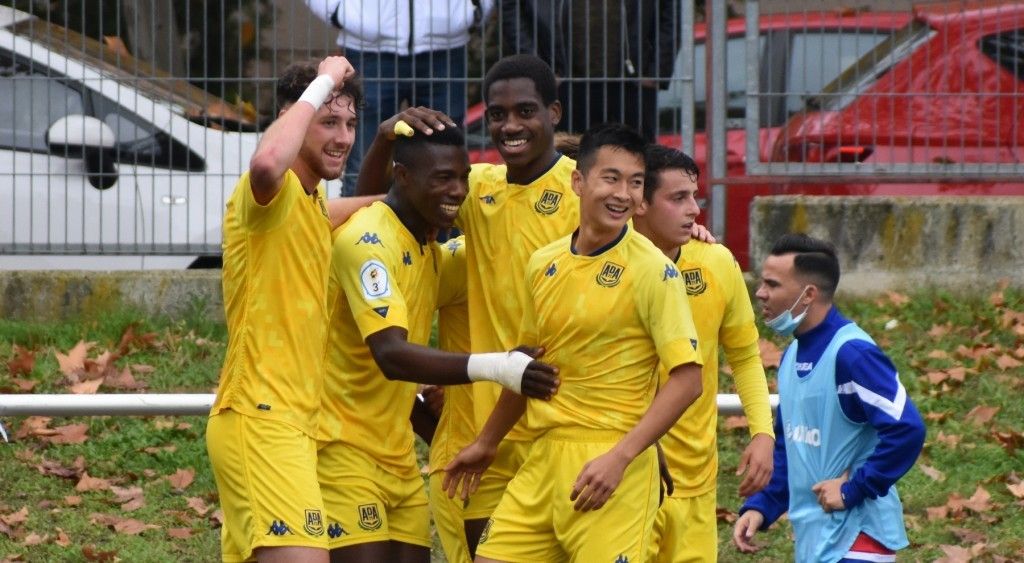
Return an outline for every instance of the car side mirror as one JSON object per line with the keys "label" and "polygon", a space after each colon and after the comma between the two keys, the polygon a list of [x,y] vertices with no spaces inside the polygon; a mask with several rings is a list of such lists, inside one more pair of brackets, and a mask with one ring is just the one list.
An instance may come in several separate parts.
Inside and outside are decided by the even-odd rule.
{"label": "car side mirror", "polygon": [[76,114],[72,114],[59,119],[50,126],[46,135],[46,142],[51,154],[64,158],[83,159],[90,184],[94,187],[102,190],[112,187],[118,180],[117,170],[114,165],[116,158],[115,150],[116,136],[113,130],[104,122],[94,117]]}

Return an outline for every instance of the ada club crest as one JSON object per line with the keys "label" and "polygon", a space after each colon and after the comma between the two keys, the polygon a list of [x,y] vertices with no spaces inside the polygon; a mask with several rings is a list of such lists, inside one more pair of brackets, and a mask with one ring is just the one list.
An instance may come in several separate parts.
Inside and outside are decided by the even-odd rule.
{"label": "ada club crest", "polygon": [[541,214],[550,215],[554,213],[558,209],[562,194],[551,190],[545,189],[540,198],[535,205],[535,210]]}
{"label": "ada club crest", "polygon": [[596,278],[598,284],[605,287],[612,287],[617,286],[620,282],[624,267],[610,261],[605,262]]}
{"label": "ada club crest", "polygon": [[699,268],[682,270],[682,274],[686,290],[688,295],[694,296],[702,294],[708,286],[702,276],[702,270]]}
{"label": "ada club crest", "polygon": [[359,519],[358,524],[364,531],[374,531],[379,529],[382,525],[382,521],[379,512],[378,507],[376,503],[358,505]]}
{"label": "ada club crest", "polygon": [[304,530],[312,536],[321,536],[324,532],[321,510],[315,509],[305,509],[305,519]]}

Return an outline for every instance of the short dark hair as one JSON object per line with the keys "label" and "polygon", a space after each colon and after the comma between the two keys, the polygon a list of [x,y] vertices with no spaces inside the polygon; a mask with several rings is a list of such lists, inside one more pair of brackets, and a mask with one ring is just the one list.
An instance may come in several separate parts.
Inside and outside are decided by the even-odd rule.
{"label": "short dark hair", "polygon": [[794,258],[794,269],[799,274],[810,278],[829,299],[833,297],[838,286],[840,275],[840,266],[834,245],[824,240],[814,238],[802,233],[788,233],[779,238],[772,247],[770,254],[776,256],[791,254],[797,254]]}
{"label": "short dark hair", "polygon": [[656,144],[649,144],[645,153],[645,163],[646,169],[644,191],[644,199],[650,203],[659,186],[659,176],[662,171],[667,170],[679,169],[685,172],[695,183],[699,177],[699,169],[696,163],[690,156],[679,150]]}
{"label": "short dark hair", "polygon": [[447,127],[443,129],[434,129],[430,136],[416,130],[413,136],[409,137],[398,135],[393,146],[393,161],[408,167],[413,166],[417,156],[423,154],[424,145],[429,144],[464,147],[466,138],[460,128],[454,127]]}
{"label": "short dark hair", "polygon": [[[285,68],[277,83],[276,90],[278,111],[290,104],[297,102],[307,87],[318,75],[319,61],[304,61],[293,63]],[[340,89],[336,88],[324,103],[329,104],[339,97],[347,96],[353,99],[354,109],[359,110],[364,106],[365,99],[361,78],[357,75],[347,79]]]}
{"label": "short dark hair", "polygon": [[552,105],[557,99],[557,93],[556,78],[550,66],[541,59],[533,55],[527,54],[519,54],[505,57],[496,62],[488,71],[483,81],[483,97],[486,104],[491,86],[496,81],[520,78],[526,78],[533,82],[537,93],[545,105]]}
{"label": "short dark hair", "polygon": [[613,146],[624,150],[639,157],[641,161],[645,161],[645,150],[648,142],[633,128],[620,123],[605,123],[589,128],[580,139],[576,164],[576,168],[585,174],[593,164],[596,153],[602,146]]}

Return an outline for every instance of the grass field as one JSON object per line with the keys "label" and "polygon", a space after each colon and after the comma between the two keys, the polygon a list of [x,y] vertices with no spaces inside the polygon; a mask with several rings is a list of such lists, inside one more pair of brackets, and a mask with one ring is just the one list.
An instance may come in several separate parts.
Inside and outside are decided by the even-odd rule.
{"label": "grass field", "polygon": [[[929,433],[922,458],[900,484],[912,546],[900,556],[903,561],[1024,561],[1024,376],[1024,293],[1006,290],[993,294],[959,298],[940,293],[892,294],[868,300],[840,302],[840,307],[878,340],[896,362],[905,386],[927,420]],[[204,417],[92,418],[7,418],[2,420],[13,442],[0,446],[0,561],[216,561],[219,553],[219,516],[214,484],[204,450]],[[123,310],[100,317],[56,323],[0,322],[0,393],[95,392],[125,392],[212,392],[225,348],[225,327],[208,322],[201,302],[183,319],[158,319]],[[790,532],[784,521],[759,536],[767,547],[754,557],[740,556],[729,543],[738,480],[732,475],[746,438],[737,420],[720,420],[720,557],[722,561],[782,561],[792,559]],[[723,375],[723,391],[729,391],[729,376]]]}

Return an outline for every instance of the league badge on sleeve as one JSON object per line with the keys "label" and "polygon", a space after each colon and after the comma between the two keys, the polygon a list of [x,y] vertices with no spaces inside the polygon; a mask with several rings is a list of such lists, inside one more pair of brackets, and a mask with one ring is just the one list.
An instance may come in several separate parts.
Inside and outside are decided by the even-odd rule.
{"label": "league badge on sleeve", "polygon": [[388,271],[380,260],[372,259],[365,262],[360,269],[360,277],[363,294],[365,299],[370,300],[375,300],[391,296]]}

